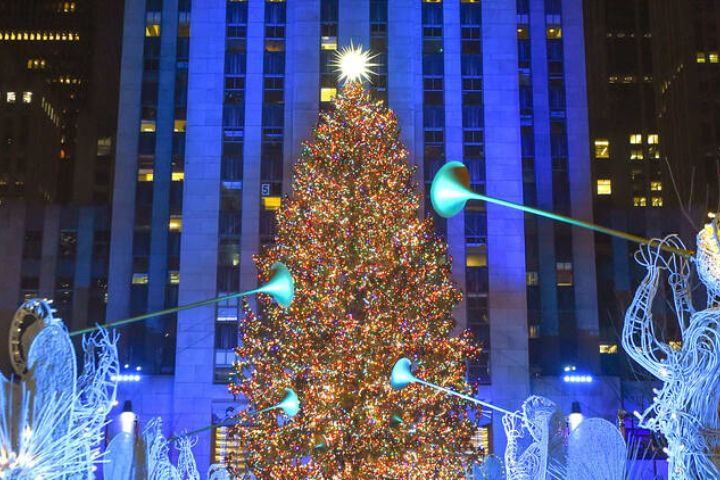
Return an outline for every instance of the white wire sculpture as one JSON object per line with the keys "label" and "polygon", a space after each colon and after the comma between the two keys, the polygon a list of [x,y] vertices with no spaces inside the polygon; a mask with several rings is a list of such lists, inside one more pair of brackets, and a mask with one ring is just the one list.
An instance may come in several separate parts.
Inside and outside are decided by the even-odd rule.
{"label": "white wire sculpture", "polygon": [[[683,242],[674,234],[650,246],[643,246],[636,254],[636,261],[647,269],[647,273],[636,292],[632,303],[626,312],[622,343],[627,354],[663,383],[663,388],[657,391],[652,403],[642,414],[637,414],[641,427],[661,432],[668,441],[669,478],[676,480],[720,478],[720,420],[718,416],[720,396],[720,242],[716,226],[715,222],[702,229],[697,236],[697,253],[693,259],[700,279],[707,291],[707,304],[704,310],[696,311],[691,294],[691,260],[676,254],[663,255],[661,245],[684,249]],[[652,305],[658,290],[660,278],[663,273],[667,274],[667,281],[672,292],[675,312],[682,337],[682,344],[673,348],[658,336],[653,320]]]}
{"label": "white wire sculpture", "polygon": [[531,396],[524,402],[520,411],[505,415],[502,420],[507,439],[507,444],[505,452],[505,466],[507,478],[511,480],[544,480],[554,478],[561,478],[555,473],[563,470],[565,463],[565,422],[562,414],[555,403],[544,397],[536,396]]}
{"label": "white wire sculpture", "polygon": [[230,474],[228,470],[227,465],[223,464],[211,464],[208,473],[208,480],[230,480],[231,478]]}
{"label": "white wire sculpture", "polygon": [[568,440],[567,476],[562,477],[568,480],[623,480],[625,476],[625,470],[627,459],[627,448],[623,436],[615,425],[601,418],[590,418],[583,421],[574,429],[570,433]]}
{"label": "white wire sculpture", "polygon": [[0,479],[26,480],[42,478],[43,480],[93,478],[93,464],[100,456],[99,444],[103,437],[105,419],[115,399],[117,383],[111,379],[119,372],[116,337],[101,329],[83,340],[84,356],[84,370],[80,379],[76,379],[75,353],[67,331],[61,321],[53,317],[53,310],[46,300],[35,299],[24,302],[13,319],[10,346],[13,367],[17,374],[16,382],[0,375],[2,391],[0,398]]}

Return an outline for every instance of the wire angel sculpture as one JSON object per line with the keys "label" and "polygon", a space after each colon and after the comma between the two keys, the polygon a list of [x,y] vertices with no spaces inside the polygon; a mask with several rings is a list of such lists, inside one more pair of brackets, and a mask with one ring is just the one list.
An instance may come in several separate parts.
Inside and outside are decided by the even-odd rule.
{"label": "wire angel sculpture", "polygon": [[[718,237],[717,224],[713,222],[700,231],[697,237],[697,253],[692,260],[674,253],[664,254],[661,247],[685,248],[680,239],[675,234],[653,242],[652,246],[643,246],[636,254],[636,261],[648,270],[636,292],[632,303],[626,312],[622,338],[622,344],[627,354],[663,383],[663,387],[657,391],[652,404],[641,414],[637,414],[641,427],[662,433],[668,442],[669,477],[675,480],[720,478],[720,420],[717,412],[720,402],[720,280],[720,241]],[[653,320],[652,305],[658,290],[662,274],[667,274],[667,281],[673,296],[673,304],[682,337],[682,345],[675,348],[664,342],[657,334]],[[692,298],[690,282],[691,262],[695,263],[698,276],[707,291],[706,309],[696,310]]]}
{"label": "wire angel sculpture", "polygon": [[12,380],[0,375],[1,394],[0,399],[0,479],[28,480],[41,478],[45,480],[93,478],[93,465],[100,456],[99,446],[104,435],[105,420],[115,399],[117,384],[113,379],[119,371],[117,348],[117,337],[102,329],[83,339],[84,369],[80,379],[76,378],[75,352],[64,324],[53,316],[53,310],[46,300],[35,299],[26,301],[18,310],[11,325],[10,343],[12,364],[17,376]]}
{"label": "wire angel sculpture", "polygon": [[545,397],[531,396],[524,402],[520,411],[505,415],[502,420],[507,439],[507,444],[505,452],[505,463],[506,475],[509,480],[541,480],[561,478],[557,473],[564,470],[566,452],[564,431],[565,425],[564,417],[555,403]]}

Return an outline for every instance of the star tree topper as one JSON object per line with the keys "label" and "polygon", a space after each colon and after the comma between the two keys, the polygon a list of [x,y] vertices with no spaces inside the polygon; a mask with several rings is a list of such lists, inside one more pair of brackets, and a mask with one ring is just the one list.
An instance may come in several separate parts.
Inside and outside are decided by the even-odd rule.
{"label": "star tree topper", "polygon": [[351,42],[350,46],[345,47],[336,53],[335,61],[330,65],[335,67],[336,72],[339,73],[339,80],[345,82],[359,82],[370,81],[370,75],[375,73],[372,68],[379,66],[371,61],[378,55],[363,49],[361,45],[355,47]]}

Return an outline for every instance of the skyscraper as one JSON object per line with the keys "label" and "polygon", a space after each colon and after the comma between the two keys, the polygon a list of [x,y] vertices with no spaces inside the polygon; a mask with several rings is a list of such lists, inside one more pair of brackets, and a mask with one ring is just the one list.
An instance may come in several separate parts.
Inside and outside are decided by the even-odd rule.
{"label": "skyscraper", "polygon": [[104,318],[106,297],[109,248],[110,211],[109,207],[119,63],[119,50],[122,4],[116,1],[97,9],[91,2],[33,0],[25,2],[0,1],[0,55],[3,71],[0,87],[0,233],[2,270],[0,274],[0,317],[7,323],[23,298],[40,296],[55,299],[56,308],[71,329],[93,325]]}
{"label": "skyscraper", "polygon": [[[108,320],[254,288],[257,281],[252,255],[274,238],[274,211],[289,191],[292,164],[316,122],[319,110],[328,107],[339,86],[331,65],[335,51],[351,44],[373,49],[380,63],[370,88],[396,112],[421,185],[427,189],[437,169],[448,160],[463,160],[470,170],[472,187],[490,195],[591,220],[592,214],[582,9],[574,0],[431,1],[427,0],[306,0],[212,0],[190,4],[188,0],[126,0],[113,211]],[[507,408],[517,408],[531,390],[530,374],[557,375],[566,363],[594,373],[598,363],[594,247],[591,233],[531,218],[512,210],[477,203],[455,219],[437,221],[437,231],[448,239],[456,280],[467,296],[455,314],[461,328],[469,328],[486,348],[482,359],[470,367],[470,376],[480,383],[479,396]],[[121,364],[152,375],[121,390],[143,414],[166,414],[171,431],[204,427],[234,405],[225,388],[237,341],[238,301],[195,309],[124,329]],[[210,438],[204,436],[195,451],[201,465],[210,462]],[[492,433],[503,446],[501,425],[496,417]],[[215,442],[212,461],[222,457],[222,444]],[[433,214],[427,202],[424,215]]]}

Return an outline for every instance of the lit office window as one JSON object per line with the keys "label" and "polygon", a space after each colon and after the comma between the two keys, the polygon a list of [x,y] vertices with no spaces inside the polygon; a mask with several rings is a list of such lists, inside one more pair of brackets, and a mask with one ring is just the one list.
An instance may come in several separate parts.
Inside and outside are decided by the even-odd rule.
{"label": "lit office window", "polygon": [[635,196],[637,197],[633,197],[633,206],[636,207],[646,207],[647,205],[647,198],[645,197]]}
{"label": "lit office window", "polygon": [[659,144],[659,135],[657,134],[649,134],[647,139],[647,143],[650,145],[655,145]]}
{"label": "lit office window", "polygon": [[547,39],[556,40],[562,39],[562,28],[559,26],[552,26],[547,28]]}
{"label": "lit office window", "polygon": [[184,119],[177,119],[175,120],[174,121],[174,126],[173,131],[176,133],[182,133],[186,131],[186,120]]}
{"label": "lit office window", "polygon": [[137,285],[144,285],[148,283],[148,274],[146,273],[133,273],[132,280],[132,284]]}
{"label": "lit office window", "polygon": [[330,102],[336,96],[337,90],[336,88],[321,88],[320,101],[323,102]]}
{"label": "lit office window", "polygon": [[708,57],[709,63],[711,63],[716,64],[720,62],[720,58],[718,52],[714,51],[715,52],[709,52]]}
{"label": "lit office window", "polygon": [[664,204],[663,199],[662,197],[652,197],[651,200],[651,206],[654,207],[663,207]]}
{"label": "lit office window", "polygon": [[322,36],[321,39],[321,50],[337,50],[337,36]]}
{"label": "lit office window", "polygon": [[173,232],[180,232],[182,228],[182,217],[178,215],[172,215],[170,218],[168,226],[169,230]]}
{"label": "lit office window", "polygon": [[662,182],[658,181],[652,181],[650,184],[650,190],[653,191],[662,191],[663,189],[663,187]]}
{"label": "lit office window", "polygon": [[597,179],[597,195],[612,195],[612,183],[610,179]]}
{"label": "lit office window", "polygon": [[640,160],[644,159],[644,153],[642,149],[632,149],[631,152],[631,157],[630,155],[631,160]]}
{"label": "lit office window", "polygon": [[168,272],[168,283],[171,285],[178,285],[180,281],[180,275],[179,271],[175,270]]}
{"label": "lit office window", "polygon": [[706,56],[704,52],[697,52],[696,55],[696,62],[699,63],[706,63]]}
{"label": "lit office window", "polygon": [[154,173],[152,169],[147,169],[142,168],[138,169],[138,182],[152,182],[154,178]]}
{"label": "lit office window", "polygon": [[16,93],[14,92],[7,92],[6,95],[6,102],[9,103],[15,103],[16,101]]}
{"label": "lit office window", "polygon": [[573,266],[571,262],[556,262],[556,274],[557,286],[573,286]]}
{"label": "lit office window", "polygon": [[599,353],[602,354],[616,354],[618,351],[618,345],[616,344],[600,344],[599,347]]}
{"label": "lit office window", "polygon": [[141,121],[141,129],[140,127],[141,132],[149,133],[152,132],[156,132],[156,124],[155,120],[148,120],[144,119],[142,120]]}
{"label": "lit office window", "polygon": [[598,139],[594,141],[595,153],[595,158],[600,159],[606,159],[610,157],[609,152],[609,141],[606,139]]}
{"label": "lit office window", "polygon": [[678,351],[682,349],[682,341],[674,341],[672,340],[668,342],[669,346],[675,351]]}
{"label": "lit office window", "polygon": [[172,172],[171,178],[173,182],[180,181],[184,181],[184,172]]}
{"label": "lit office window", "polygon": [[537,286],[539,282],[539,276],[538,272],[533,271],[529,271],[527,272],[526,273],[526,280],[527,286]]}
{"label": "lit office window", "polygon": [[274,211],[279,209],[281,205],[281,197],[273,196],[268,196],[266,197],[262,197],[262,202],[264,210]]}
{"label": "lit office window", "polygon": [[33,93],[29,91],[26,91],[22,93],[22,102],[28,104],[32,102],[32,99]]}
{"label": "lit office window", "polygon": [[642,144],[642,134],[636,133],[630,135],[630,144],[637,145]]}

